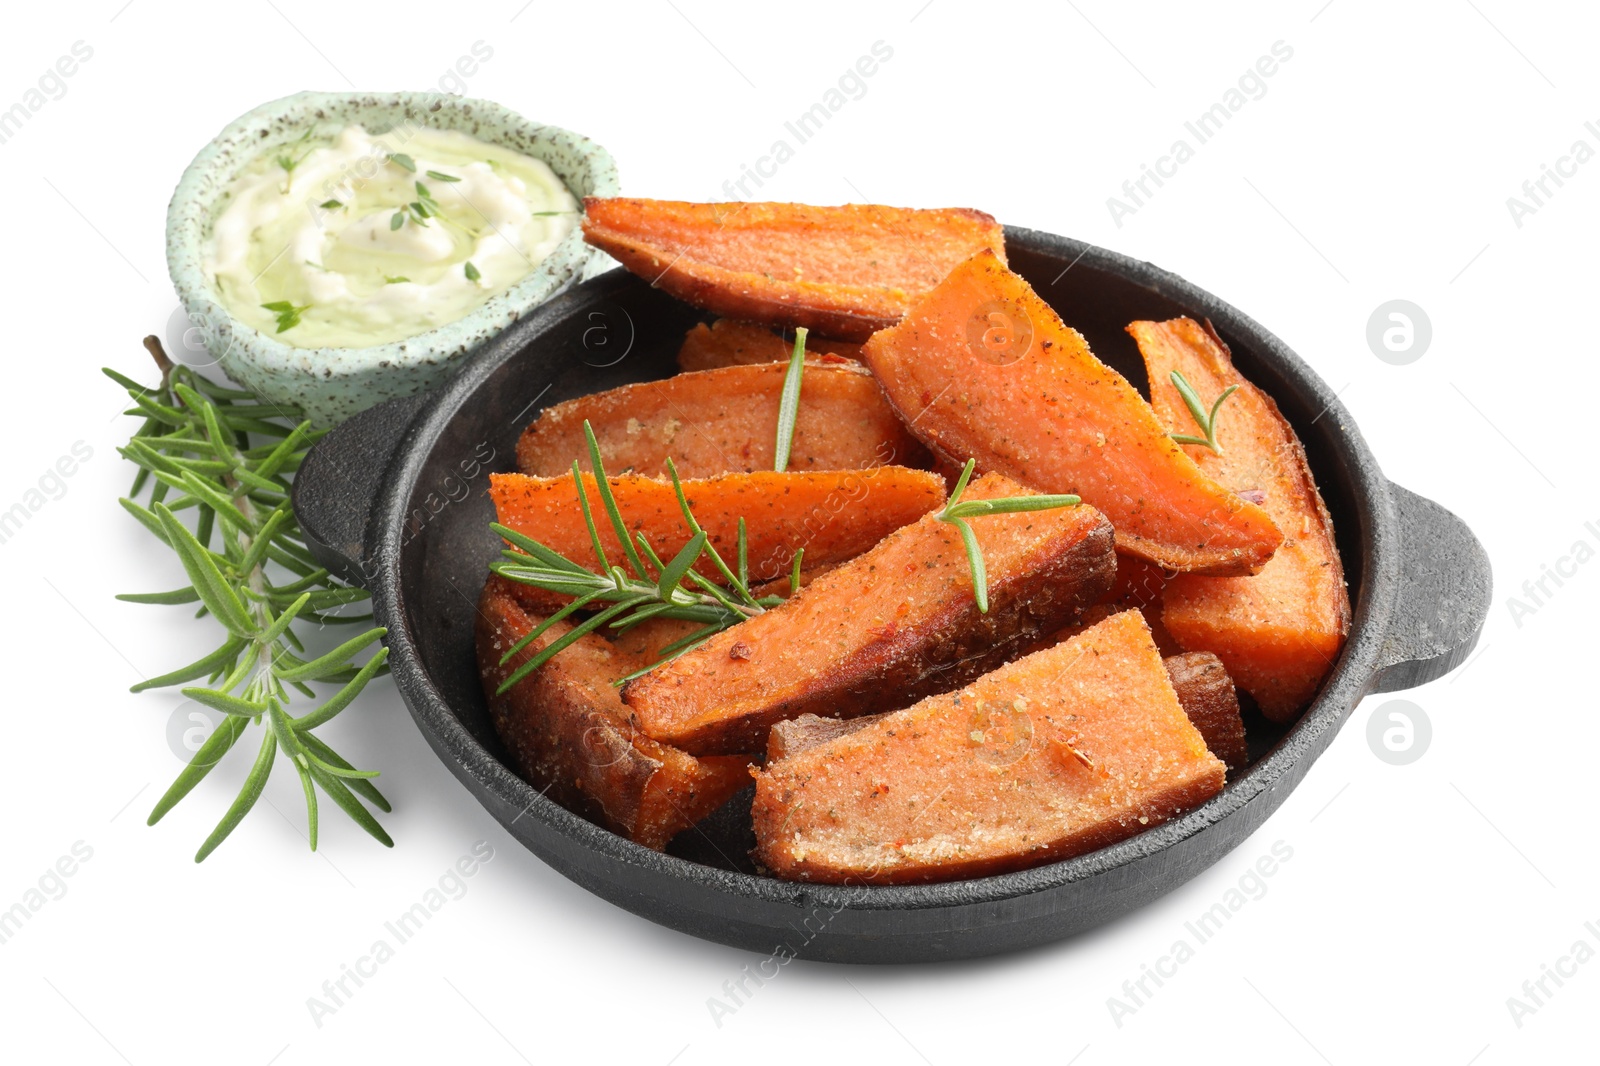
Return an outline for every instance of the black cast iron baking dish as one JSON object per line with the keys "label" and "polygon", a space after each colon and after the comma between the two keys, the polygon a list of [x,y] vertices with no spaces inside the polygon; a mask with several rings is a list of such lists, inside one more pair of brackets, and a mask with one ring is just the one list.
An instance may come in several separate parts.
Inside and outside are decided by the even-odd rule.
{"label": "black cast iron baking dish", "polygon": [[557,871],[623,908],[678,930],[738,947],[820,960],[883,963],[957,959],[1010,951],[1070,936],[1145,904],[1206,869],[1259,827],[1301,780],[1364,694],[1416,686],[1450,671],[1471,651],[1487,615],[1491,578],[1488,559],[1466,525],[1443,507],[1388,482],[1336,395],[1277,338],[1225,303],[1168,272],[1077,241],[1024,229],[1005,230],[1010,264],[1089,341],[1096,354],[1139,384],[1145,375],[1125,323],[1184,315],[1209,318],[1231,347],[1239,370],[1271,394],[1300,435],[1334,519],[1355,610],[1349,641],[1314,705],[1289,729],[1251,720],[1253,764],[1210,802],[1171,822],[1083,857],[1003,876],[925,886],[859,887],[789,883],[756,875],[748,861],[748,801],[741,818],[737,798],[704,827],[681,835],[666,855],[636,845],[548,801],[506,767],[479,688],[472,643],[475,602],[499,544],[488,528],[487,472],[512,469],[517,435],[543,405],[623,384],[671,375],[683,333],[701,314],[618,270],[574,286],[507,330],[439,391],[376,407],[337,428],[315,447],[294,482],[294,505],[314,550],[328,567],[371,590],[378,621],[387,627],[393,676],[417,724],[441,759],[506,829]]}

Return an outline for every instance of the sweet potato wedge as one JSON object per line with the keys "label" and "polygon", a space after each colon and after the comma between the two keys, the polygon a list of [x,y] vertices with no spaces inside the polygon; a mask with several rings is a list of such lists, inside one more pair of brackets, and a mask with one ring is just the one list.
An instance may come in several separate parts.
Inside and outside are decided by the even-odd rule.
{"label": "sweet potato wedge", "polygon": [[635,732],[611,681],[644,664],[592,634],[577,641],[502,695],[494,695],[501,682],[541,648],[568,630],[559,623],[506,665],[500,665],[501,655],[542,620],[522,610],[504,581],[491,576],[480,599],[476,635],[479,668],[493,723],[519,774],[561,804],[645,846],[659,850],[677,833],[704,818],[748,783],[748,758],[727,756],[698,759]]}
{"label": "sweet potato wedge", "polygon": [[933,696],[855,732],[788,756],[758,772],[753,814],[758,862],[781,878],[836,883],[928,882],[993,875],[1078,855],[1128,837],[1196,806],[1223,788],[1225,770],[1182,709],[1139,613],[1123,611],[1067,642],[1007,664],[953,692]]}
{"label": "sweet potato wedge", "polygon": [[[894,530],[918,520],[945,502],[944,482],[935,473],[887,465],[858,471],[741,473],[681,481],[686,499],[711,543],[731,566],[737,558],[738,519],[746,521],[748,563],[752,582],[774,581],[789,573],[796,551],[805,548],[804,562],[816,567],[839,563],[866,552]],[[501,524],[535,539],[583,566],[597,565],[572,474],[551,478],[499,472],[490,476],[490,492]],[[644,534],[659,557],[668,561],[692,538],[670,480],[624,474],[607,480],[628,529]],[[593,475],[584,472],[582,484],[610,562],[625,565],[623,550],[604,512]],[[537,609],[552,610],[565,600],[525,586],[520,602]],[[696,568],[707,577],[719,574],[707,557]]]}
{"label": "sweet potato wedge", "polygon": [[[1200,733],[1211,753],[1224,762],[1230,773],[1243,769],[1249,761],[1243,721],[1233,685],[1219,659],[1208,653],[1185,653],[1162,658],[1182,710]],[[825,718],[809,714],[774,724],[769,733],[766,754],[766,765],[867,727],[895,712],[850,719]]]}
{"label": "sweet potato wedge", "polygon": [[[870,551],[817,579],[783,604],[715,636],[695,650],[625,685],[623,698],[643,732],[692,752],[714,754],[762,749],[772,723],[807,713],[847,718],[905,706],[924,695],[955,688],[1012,657],[1036,636],[1069,623],[1110,586],[1114,561],[1110,524],[1099,513],[1087,507],[993,515],[971,520],[989,571],[989,613],[978,612],[966,556],[957,529],[932,514],[891,534]],[[970,484],[966,500],[1025,494],[1025,488],[1001,476],[991,474]]]}
{"label": "sweet potato wedge", "polygon": [[1249,760],[1244,724],[1233,681],[1219,659],[1210,653],[1191,652],[1163,657],[1163,662],[1184,712],[1200,733],[1210,751],[1226,765],[1230,774],[1243,770]]}
{"label": "sweet potato wedge", "polygon": [[915,299],[931,289],[953,266],[982,248],[1004,255],[1003,228],[989,215],[969,209],[918,210],[872,205],[825,207],[783,203],[692,203],[638,199],[585,199],[584,239],[616,258],[625,268],[688,303],[734,319],[788,327],[803,326],[821,335],[859,342],[900,318]]}
{"label": "sweet potato wedge", "polygon": [[1264,510],[1235,496],[1200,470],[1171,439],[1150,408],[1128,382],[1092,355],[1082,337],[1064,324],[1024,281],[986,251],[961,264],[898,325],[878,333],[863,347],[863,357],[906,422],[937,455],[959,464],[973,457],[981,470],[1000,472],[1045,493],[1076,493],[1111,519],[1120,549],[1181,571],[1226,574],[1254,573],[1269,559],[1282,537]]}
{"label": "sweet potato wedge", "polygon": [[[523,432],[517,447],[517,464],[524,473],[551,477],[569,473],[574,459],[590,469],[583,422],[591,422],[607,472],[666,476],[669,457],[682,477],[709,477],[726,472],[772,470],[779,405],[786,366],[773,363],[699,371],[580,397],[549,407]],[[857,365],[807,362],[788,470],[852,470],[892,464],[919,467],[930,465],[927,452],[883,399],[871,375]]]}
{"label": "sweet potato wedge", "polygon": [[[764,326],[720,319],[710,324],[698,323],[687,332],[678,355],[678,367],[685,372],[715,369],[722,367],[788,361],[792,352],[794,338],[783,336]],[[807,360],[826,361],[837,358],[860,362],[860,344],[807,337]]]}
{"label": "sweet potato wedge", "polygon": [[1210,330],[1189,318],[1160,322],[1135,322],[1128,328],[1138,343],[1149,373],[1153,406],[1169,431],[1202,436],[1169,375],[1177,369],[1208,406],[1230,385],[1239,386],[1215,417],[1221,455],[1201,446],[1184,445],[1202,469],[1231,490],[1257,494],[1285,538],[1274,557],[1255,576],[1218,578],[1178,575],[1163,590],[1163,620],[1169,632],[1187,650],[1215,652],[1239,686],[1252,695],[1264,714],[1277,721],[1292,718],[1310,701],[1342,647],[1350,622],[1350,606],[1330,517],[1312,477],[1300,441],[1271,398],[1238,373],[1225,346]]}

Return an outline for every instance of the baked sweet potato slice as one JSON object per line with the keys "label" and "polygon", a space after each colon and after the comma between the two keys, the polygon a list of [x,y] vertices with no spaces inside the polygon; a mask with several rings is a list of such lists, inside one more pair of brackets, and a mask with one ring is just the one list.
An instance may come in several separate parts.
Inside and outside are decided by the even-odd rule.
{"label": "baked sweet potato slice", "polygon": [[748,783],[748,758],[727,756],[698,759],[641,735],[632,728],[612,681],[644,664],[592,634],[569,646],[502,695],[495,695],[499,685],[521,665],[568,629],[560,622],[503,666],[501,655],[543,620],[524,611],[501,578],[491,577],[479,601],[476,637],[478,665],[494,725],[519,774],[561,804],[645,846],[659,850],[679,832],[703,819]]}
{"label": "baked sweet potato slice", "polygon": [[1197,445],[1184,445],[1201,468],[1229,489],[1254,495],[1284,534],[1283,544],[1258,574],[1248,577],[1208,578],[1179,574],[1163,590],[1163,622],[1184,649],[1215,652],[1239,686],[1252,695],[1264,714],[1277,721],[1292,718],[1311,700],[1342,648],[1350,623],[1350,605],[1330,517],[1313,479],[1301,443],[1271,398],[1237,372],[1226,347],[1210,330],[1189,318],[1162,322],[1135,322],[1128,328],[1138,343],[1149,373],[1153,406],[1168,430],[1189,435],[1203,435],[1169,375],[1178,370],[1208,407],[1227,387],[1239,387],[1216,414],[1216,434],[1221,454]]}
{"label": "baked sweet potato slice", "polygon": [[1201,734],[1209,750],[1226,765],[1230,774],[1243,770],[1249,761],[1245,729],[1234,684],[1221,661],[1212,653],[1190,652],[1164,657],[1163,662],[1184,712]]}
{"label": "baked sweet potato slice", "polygon": [[969,209],[908,209],[874,205],[823,207],[785,203],[693,203],[640,199],[585,199],[584,239],[616,258],[625,268],[684,301],[730,318],[788,327],[804,326],[820,335],[858,342],[899,319],[914,300],[929,290],[956,264],[983,248],[1004,257],[1003,229],[989,214]]}
{"label": "baked sweet potato slice", "polygon": [[1200,804],[1223,788],[1225,770],[1181,708],[1160,657],[1138,612],[1122,612],[1066,642],[1010,663],[950,693],[933,696],[857,731],[770,763],[758,774],[753,813],[757,861],[781,878],[836,883],[928,882],[992,875],[1068,858],[1124,839]]}
{"label": "baked sweet potato slice", "polygon": [[[669,457],[682,477],[710,477],[722,473],[773,469],[780,395],[787,367],[781,364],[759,364],[693,372],[580,397],[548,407],[520,436],[516,459],[522,473],[555,477],[569,472],[574,459],[591,468],[583,423],[591,423],[607,471],[666,477]],[[871,375],[862,366],[806,362],[788,470],[852,470],[892,464],[917,467],[930,465],[927,452],[883,399]]]}
{"label": "baked sweet potato slice", "polygon": [[[1249,760],[1244,726],[1234,687],[1219,659],[1209,653],[1185,653],[1162,658],[1183,712],[1200,733],[1211,753],[1223,761],[1230,773],[1244,769]],[[766,765],[867,727],[894,712],[853,719],[825,718],[810,714],[774,724],[769,733],[766,754]]]}
{"label": "baked sweet potato slice", "polygon": [[1228,574],[1255,573],[1271,556],[1282,537],[1265,511],[1215,483],[1172,441],[1150,407],[1127,381],[1093,356],[1080,334],[1066,326],[1023,279],[986,251],[961,264],[898,325],[874,335],[862,351],[890,401],[916,433],[938,455],[959,464],[976,458],[979,470],[1000,472],[1045,493],[1076,493],[1111,519],[1120,549],[1180,571]]}
{"label": "baked sweet potato slice", "polygon": [[[710,324],[698,323],[687,332],[678,355],[678,367],[685,372],[715,369],[722,367],[789,361],[793,347],[793,339],[779,334],[768,327],[725,319],[720,319]],[[806,347],[808,360],[827,361],[838,358],[860,362],[860,344],[807,337]]]}
{"label": "baked sweet potato slice", "polygon": [[[684,495],[708,539],[731,566],[737,558],[738,519],[746,520],[749,575],[754,583],[777,580],[789,574],[797,550],[805,548],[804,562],[814,569],[840,563],[866,552],[894,530],[916,521],[945,502],[944,482],[936,473],[886,465],[857,471],[740,473],[680,481]],[[572,474],[551,478],[498,472],[490,475],[490,492],[500,524],[531,537],[577,563],[593,568],[597,563]],[[624,474],[606,479],[626,525],[635,534],[642,533],[660,558],[670,560],[692,537],[670,480]],[[623,549],[603,509],[593,474],[583,473],[582,486],[610,562],[625,566]],[[537,609],[552,610],[566,599],[521,585],[520,601]],[[695,565],[704,576],[721,578],[708,554]]]}
{"label": "baked sweet potato slice", "polygon": [[[626,684],[622,695],[644,733],[699,754],[762,750],[771,724],[806,713],[845,718],[902,707],[925,695],[955,688],[1014,656],[1040,634],[1069,623],[1110,586],[1114,561],[1110,524],[1093,508],[1085,507],[993,515],[971,520],[988,570],[989,612],[979,613],[959,532],[932,513],[892,534],[868,552],[822,576],[781,605],[714,636],[698,648]],[[970,483],[965,500],[1024,495],[1027,490],[1002,476],[990,475]]]}

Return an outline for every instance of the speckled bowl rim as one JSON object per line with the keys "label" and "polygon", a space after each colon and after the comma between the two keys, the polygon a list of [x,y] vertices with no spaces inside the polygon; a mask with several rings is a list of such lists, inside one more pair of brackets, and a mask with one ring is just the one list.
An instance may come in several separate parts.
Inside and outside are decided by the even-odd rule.
{"label": "speckled bowl rim", "polygon": [[[496,102],[438,92],[401,91],[380,93],[303,91],[262,104],[232,121],[197,154],[185,170],[169,202],[166,235],[169,274],[185,309],[220,327],[213,333],[228,336],[226,356],[240,355],[260,373],[314,379],[351,376],[388,366],[443,361],[465,355],[582,276],[591,254],[577,226],[521,281],[457,320],[407,338],[371,346],[306,348],[289,345],[239,320],[219,300],[202,272],[203,246],[212,224],[214,204],[242,163],[233,158],[238,149],[249,149],[249,159],[294,138],[271,136],[274,126],[299,133],[309,120],[356,119],[365,111],[389,120],[392,109],[405,109],[418,125],[439,129],[461,129],[460,125],[429,121],[434,115],[451,114],[471,121],[496,120],[522,129],[527,137],[560,145],[588,161],[592,188],[575,189],[558,173],[575,197],[618,195],[621,186],[615,162],[607,149],[579,133],[532,121]],[[208,190],[205,186],[220,165],[230,172]]]}

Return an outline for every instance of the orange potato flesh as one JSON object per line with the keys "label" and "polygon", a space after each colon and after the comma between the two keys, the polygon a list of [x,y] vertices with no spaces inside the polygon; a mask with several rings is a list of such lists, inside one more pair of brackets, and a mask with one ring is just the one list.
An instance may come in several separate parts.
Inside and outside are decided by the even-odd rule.
{"label": "orange potato flesh", "polygon": [[505,666],[498,663],[503,653],[543,619],[523,611],[503,581],[492,576],[480,598],[476,635],[479,669],[494,725],[519,774],[561,804],[645,846],[659,850],[677,833],[707,816],[747,783],[748,758],[728,756],[698,759],[641,735],[632,728],[612,681],[644,664],[591,633],[560,653],[503,695],[494,695],[501,682],[524,662],[569,629],[560,622]]}
{"label": "orange potato flesh", "polygon": [[[1243,769],[1248,764],[1248,750],[1242,717],[1232,681],[1216,656],[1206,653],[1185,653],[1162,658],[1182,710],[1200,733],[1208,749],[1225,763],[1230,773]],[[847,720],[824,718],[809,714],[775,724],[769,732],[766,754],[766,765],[867,727],[895,712]]]}
{"label": "orange potato flesh", "polygon": [[[553,477],[570,472],[574,460],[591,469],[583,422],[591,422],[607,472],[666,476],[669,457],[682,477],[709,477],[726,472],[748,472],[773,469],[779,401],[787,366],[769,363],[686,373],[576,398],[547,408],[523,433],[517,446],[517,463],[523,473]],[[927,453],[881,396],[874,380],[863,368],[851,364],[807,362],[788,469],[837,471],[893,464],[921,467],[929,465]]]}
{"label": "orange potato flesh", "polygon": [[[820,567],[845,561],[867,551],[892,531],[915,521],[945,502],[944,483],[935,473],[898,467],[876,467],[859,471],[780,473],[769,471],[681,481],[687,501],[708,538],[731,568],[737,565],[738,519],[746,520],[748,564],[752,582],[769,582],[789,574],[796,551],[805,548],[804,564]],[[521,474],[490,474],[490,490],[500,524],[537,540],[590,570],[598,566],[577,496],[576,483],[571,475],[544,479]],[[668,561],[692,538],[670,481],[626,474],[607,479],[628,530],[645,536],[661,560]],[[622,548],[604,511],[593,474],[584,473],[581,481],[609,562],[626,566]],[[522,601],[548,611],[567,598],[530,589]],[[700,574],[721,581],[720,573],[706,556],[695,565]]]}
{"label": "orange potato flesh", "polygon": [[[787,362],[793,351],[793,338],[783,336],[764,326],[720,319],[710,324],[698,323],[687,332],[678,355],[678,367],[685,372],[714,369],[727,366]],[[830,356],[860,361],[860,344],[807,337],[807,360],[828,361]]]}
{"label": "orange potato flesh", "polygon": [[1223,788],[1225,769],[1185,715],[1139,613],[1126,611],[1061,644],[1001,667],[954,692],[933,696],[857,731],[787,757],[758,772],[753,815],[759,861],[780,878],[834,883],[914,883],[993,875],[1071,857],[1124,839],[1200,804]]}
{"label": "orange potato flesh", "polygon": [[1004,256],[1003,229],[990,215],[967,209],[914,210],[868,204],[827,207],[782,203],[699,203],[621,198],[587,198],[583,227],[586,241],[614,256],[625,268],[680,299],[729,318],[788,327],[803,326],[823,336],[859,342],[900,318],[915,299],[933,287],[953,266],[982,248]]}
{"label": "orange potato flesh", "polygon": [[976,458],[979,470],[997,471],[1047,493],[1076,493],[1111,519],[1120,549],[1177,570],[1218,574],[1241,574],[1259,571],[1282,539],[1266,512],[1215,483],[1171,440],[1149,406],[1127,381],[1093,356],[1079,333],[1067,327],[1024,281],[986,251],[961,264],[898,325],[875,335],[863,348],[863,356],[895,408],[936,455],[959,463]]}
{"label": "orange potato flesh", "polygon": [[[932,514],[891,534],[870,551],[821,576],[783,604],[720,633],[695,650],[627,684],[623,696],[644,733],[699,754],[760,750],[772,723],[807,713],[847,718],[903,706],[929,693],[952,689],[1009,659],[1041,634],[1071,622],[1110,586],[1114,562],[1109,523],[1090,507],[1073,507],[1047,511],[991,515],[970,520],[989,570],[989,613],[978,613],[966,555],[957,529]],[[966,500],[1026,495],[1024,487],[995,474],[969,484]]]}
{"label": "orange potato flesh", "polygon": [[1216,653],[1238,685],[1253,696],[1264,714],[1277,721],[1292,718],[1311,700],[1340,651],[1349,627],[1350,605],[1330,518],[1313,479],[1300,441],[1271,398],[1239,375],[1225,346],[1201,324],[1182,318],[1160,323],[1139,321],[1128,327],[1141,348],[1149,373],[1153,405],[1163,424],[1173,432],[1203,436],[1169,376],[1172,370],[1180,371],[1208,407],[1230,385],[1240,386],[1218,412],[1216,423],[1220,455],[1203,446],[1184,446],[1204,471],[1232,490],[1263,493],[1263,506],[1285,536],[1274,557],[1255,576],[1218,578],[1178,575],[1163,592],[1163,622],[1183,649]]}

